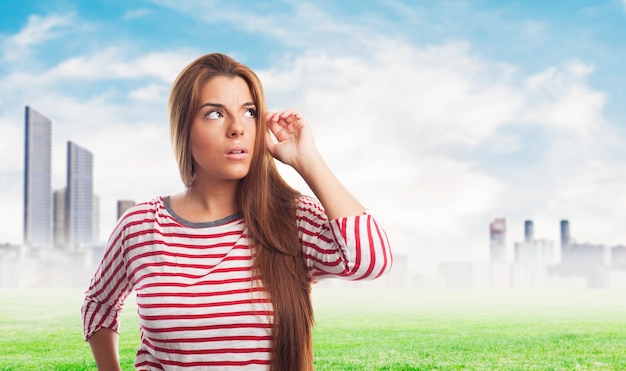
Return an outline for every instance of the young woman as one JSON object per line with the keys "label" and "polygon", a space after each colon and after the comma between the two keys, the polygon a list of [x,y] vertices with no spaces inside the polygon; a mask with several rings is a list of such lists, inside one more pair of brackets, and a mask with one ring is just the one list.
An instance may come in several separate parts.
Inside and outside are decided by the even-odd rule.
{"label": "young woman", "polygon": [[[90,344],[99,370],[119,370],[118,349],[119,315],[126,297],[135,290],[140,324],[141,342],[134,366],[141,370],[313,370],[311,282],[331,276],[353,280],[374,279],[390,269],[392,260],[387,237],[375,220],[335,177],[317,151],[308,122],[296,111],[267,112],[263,90],[257,75],[247,67],[222,54],[208,54],[194,61],[181,72],[174,84],[169,101],[171,136],[185,191],[136,205],[121,218],[111,236],[100,266],[92,279],[82,307],[85,338]],[[308,184],[317,199],[302,195],[286,184],[277,171],[274,158],[294,168]]]}

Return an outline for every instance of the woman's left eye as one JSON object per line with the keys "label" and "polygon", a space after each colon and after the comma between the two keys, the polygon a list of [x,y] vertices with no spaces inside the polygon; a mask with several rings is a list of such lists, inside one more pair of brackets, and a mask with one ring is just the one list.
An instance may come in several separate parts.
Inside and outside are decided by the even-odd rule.
{"label": "woman's left eye", "polygon": [[251,108],[249,109],[248,109],[244,112],[244,116],[250,118],[256,118],[257,113],[255,109]]}

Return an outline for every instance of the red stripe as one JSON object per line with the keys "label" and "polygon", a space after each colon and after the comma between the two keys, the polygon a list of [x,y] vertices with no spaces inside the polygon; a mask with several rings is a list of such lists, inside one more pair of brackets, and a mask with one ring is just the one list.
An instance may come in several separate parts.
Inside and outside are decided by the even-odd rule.
{"label": "red stripe", "polygon": [[315,256],[307,254],[305,254],[305,257],[310,260],[322,265],[329,267],[335,267],[346,261],[340,258],[336,258],[336,260],[332,261],[325,261],[320,259]]}
{"label": "red stripe", "polygon": [[[131,272],[129,280],[135,285],[147,278],[156,277],[178,277],[190,279],[199,279],[206,276],[206,271],[210,271],[213,273],[221,273],[244,272],[251,270],[249,266],[238,267],[217,269],[212,269],[217,265],[184,264],[168,262],[157,262],[153,263],[149,263],[143,264],[137,267]],[[186,273],[156,272],[147,273],[135,279],[134,275],[139,272],[147,268],[153,268],[155,267],[167,267],[187,269],[203,269],[205,273],[196,275]],[[248,261],[252,259],[249,257],[233,257],[231,258],[222,260],[221,262],[228,261]]]}
{"label": "red stripe", "polygon": [[335,247],[325,248],[316,244],[312,242],[304,241],[302,241],[303,248],[304,247],[309,248],[321,254],[328,255],[332,255],[336,253],[337,252],[337,248]]}
{"label": "red stripe", "polygon": [[[269,360],[252,359],[247,361],[213,361],[191,362],[183,362],[164,360],[160,361],[164,364],[173,366],[184,367],[199,367],[203,366],[210,367],[208,366],[217,367],[224,367],[228,366],[231,367],[255,365],[268,365],[270,364]],[[269,353],[269,351],[266,352]]]}
{"label": "red stripe", "polygon": [[220,336],[214,337],[192,338],[169,338],[161,340],[152,338],[149,339],[153,343],[209,343],[213,342],[242,341],[271,341],[273,337],[265,335],[266,336],[261,335],[257,336],[249,335],[241,335],[239,336]]}
{"label": "red stripe", "polygon": [[226,312],[222,312],[199,314],[182,314],[176,315],[172,314],[162,315],[145,315],[139,314],[139,316],[142,320],[149,321],[179,320],[196,320],[218,318],[224,318],[244,316],[266,316],[273,315],[272,311],[261,310],[257,311],[244,311]]}
{"label": "red stripe", "polygon": [[[360,225],[361,217],[359,216],[354,217],[354,222],[355,226],[354,227],[355,259],[354,266],[352,272],[354,273],[358,271],[361,263],[361,254],[362,256],[361,246]],[[361,278],[363,277],[358,277]]]}
{"label": "red stripe", "polygon": [[225,301],[205,303],[196,303],[192,304],[180,303],[167,303],[149,304],[145,304],[137,303],[138,307],[146,309],[165,308],[205,308],[223,306],[230,306],[246,304],[267,304],[272,302],[268,299],[259,298],[257,299],[235,300],[229,301]]}
{"label": "red stripe", "polygon": [[[172,238],[176,239],[178,238],[194,240],[219,240],[227,237],[242,236],[243,230],[243,224],[242,225],[242,229],[226,232],[214,234],[200,234],[178,233],[171,233],[163,232],[157,229],[151,228],[147,228],[134,233],[129,234],[125,236],[122,242],[124,243],[132,239],[147,235],[158,235],[167,238]],[[200,248],[196,245],[187,245],[187,247],[194,248]],[[206,246],[210,244],[206,243],[199,246]]]}
{"label": "red stripe", "polygon": [[[230,353],[235,354],[258,353],[267,353],[271,352],[271,348],[224,348],[191,350],[179,349],[174,349],[154,346],[154,345],[144,341],[144,344],[157,352],[162,352],[170,354],[198,355],[213,354],[228,354]],[[217,361],[213,361],[211,362],[202,362],[201,365],[216,365]],[[161,360],[162,364],[172,364],[172,361]],[[189,363],[181,362],[181,364],[189,365]]]}
{"label": "red stripe", "polygon": [[[144,371],[147,369],[141,369],[138,367],[144,366],[148,366],[162,370],[164,370],[164,368],[159,364],[152,362],[148,361],[144,361],[144,362],[137,363],[134,365],[138,370],[139,371]],[[150,353],[146,352],[144,353],[148,354]]]}
{"label": "red stripe", "polygon": [[374,278],[380,277],[386,270],[389,264],[391,264],[390,260],[391,256],[389,253],[389,243],[385,241],[386,235],[380,229],[376,222],[372,217],[372,222],[376,230],[378,236],[382,254],[383,260],[383,265],[378,274]]}
{"label": "red stripe", "polygon": [[217,280],[207,280],[190,284],[186,284],[174,282],[161,282],[149,283],[142,286],[136,288],[137,291],[152,287],[189,287],[194,286],[196,287],[201,286],[222,285],[234,283],[250,282],[256,279],[253,277],[246,277],[242,278],[225,279]]}
{"label": "red stripe", "polygon": [[369,254],[370,259],[370,263],[367,270],[362,277],[368,277],[372,274],[376,261],[375,249],[375,245],[373,239],[371,227],[371,216],[367,214],[366,219],[366,229],[370,253]]}
{"label": "red stripe", "polygon": [[262,329],[270,329],[273,327],[271,323],[229,323],[227,324],[215,324],[211,325],[191,326],[179,326],[171,327],[155,328],[143,326],[143,328],[146,332],[155,333],[180,332],[195,331],[221,330],[228,329],[241,329],[245,328]]}
{"label": "red stripe", "polygon": [[[146,273],[139,277],[134,281],[134,285],[136,285],[147,279],[158,277],[179,278],[183,278],[189,280],[200,279],[207,274],[203,274],[195,275],[182,273],[162,272],[152,272],[150,273]],[[211,272],[213,273],[230,273],[239,271],[244,272],[249,271],[251,267],[239,267],[235,268],[230,268],[216,269]],[[195,283],[190,283],[185,286],[190,287],[195,285]]]}
{"label": "red stripe", "polygon": [[147,298],[150,297],[203,297],[216,296],[225,295],[225,296],[245,293],[260,292],[260,291],[265,292],[265,289],[261,287],[250,287],[252,288],[218,291],[196,292],[168,292],[146,293],[138,293],[137,297]]}
{"label": "red stripe", "polygon": [[[303,221],[314,229],[317,229],[322,227],[322,224],[319,224],[314,221],[310,219],[305,216],[301,216],[297,218],[297,221]],[[301,224],[300,222],[299,224]]]}
{"label": "red stripe", "polygon": [[[185,254],[180,254],[165,250],[157,250],[155,251],[151,251],[140,254],[133,257],[128,261],[127,265],[130,265],[140,259],[144,259],[154,257],[161,258],[166,257],[175,258],[172,260],[183,259],[195,260],[213,259],[217,260],[218,263],[221,262],[237,260],[251,260],[251,255],[235,256],[231,256],[227,253],[221,254],[203,254],[196,256]],[[204,264],[203,267],[208,268],[215,266],[215,264]],[[185,266],[187,265],[182,263],[178,266]],[[134,270],[131,274],[131,277],[134,273]]]}
{"label": "red stripe", "polygon": [[[163,249],[153,251],[149,251],[137,254],[128,260],[128,264],[132,263],[136,260],[145,257],[160,255],[181,258],[221,258],[227,255],[227,253],[222,253],[218,254],[214,253],[196,254],[188,254],[166,250],[165,248],[189,248],[189,245],[177,244],[169,243],[162,240],[151,240],[131,245],[126,249],[128,256],[133,250],[147,246],[162,246]],[[194,249],[200,249],[204,251],[208,249],[212,250],[215,248],[232,246],[233,249],[243,249],[248,247],[240,244],[235,246],[231,243],[225,243],[221,246],[217,244],[198,246]]]}

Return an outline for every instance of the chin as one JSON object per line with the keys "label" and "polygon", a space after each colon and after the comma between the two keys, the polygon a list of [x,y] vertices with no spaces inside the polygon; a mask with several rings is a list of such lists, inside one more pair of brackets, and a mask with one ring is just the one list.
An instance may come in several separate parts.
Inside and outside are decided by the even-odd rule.
{"label": "chin", "polygon": [[232,179],[235,180],[243,180],[248,175],[249,171],[239,173],[235,174],[234,173]]}

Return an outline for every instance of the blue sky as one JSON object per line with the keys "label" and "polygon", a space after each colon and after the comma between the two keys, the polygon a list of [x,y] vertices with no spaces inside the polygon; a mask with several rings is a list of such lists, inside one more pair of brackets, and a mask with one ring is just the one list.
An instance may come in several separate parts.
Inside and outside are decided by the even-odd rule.
{"label": "blue sky", "polygon": [[[71,140],[95,153],[95,191],[100,197],[101,237],[105,239],[115,223],[116,199],[144,200],[182,190],[168,140],[166,103],[171,83],[179,71],[196,57],[209,52],[225,52],[256,70],[264,84],[270,108],[299,108],[313,125],[318,145],[339,177],[382,221],[397,252],[410,254],[412,265],[426,269],[443,260],[487,260],[489,222],[497,217],[507,217],[509,246],[522,238],[524,219],[534,219],[536,237],[550,239],[558,246],[558,222],[569,218],[576,240],[613,245],[626,243],[626,229],[621,225],[626,218],[626,74],[626,0],[566,1],[193,1],[0,1],[0,160],[0,242],[21,243],[23,147],[23,109],[27,104],[53,120],[53,188],[64,187],[65,142]],[[307,193],[306,187],[291,170],[283,168],[286,179]]]}

